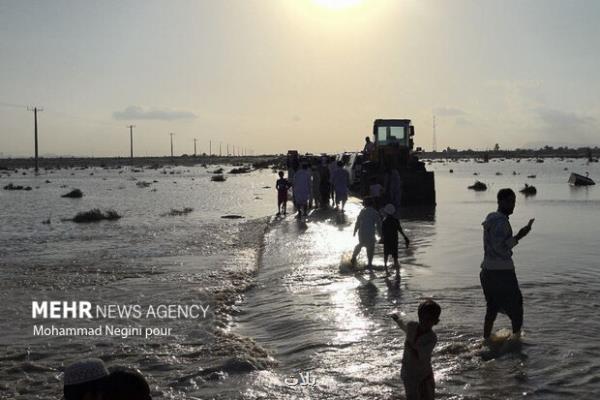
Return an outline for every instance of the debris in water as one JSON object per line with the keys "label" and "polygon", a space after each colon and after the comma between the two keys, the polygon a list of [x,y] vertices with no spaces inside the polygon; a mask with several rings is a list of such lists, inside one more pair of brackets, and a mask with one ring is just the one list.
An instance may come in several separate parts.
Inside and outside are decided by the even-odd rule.
{"label": "debris in water", "polygon": [[234,168],[228,172],[231,174],[239,174],[252,172],[250,171],[252,170],[248,167],[241,167],[237,168]]}
{"label": "debris in water", "polygon": [[535,195],[537,194],[537,190],[535,186],[529,185],[526,183],[524,188],[520,190],[520,193],[524,194],[526,196],[530,196]]}
{"label": "debris in water", "polygon": [[150,186],[151,184],[151,182],[142,181],[138,181],[137,183],[136,181],[136,186],[141,188],[145,188]]}
{"label": "debris in water", "polygon": [[215,175],[211,177],[211,181],[216,182],[222,182],[226,181],[226,179],[224,175]]}
{"label": "debris in water", "polygon": [[192,212],[194,208],[186,207],[180,210],[178,209],[172,209],[167,213],[161,215],[163,216],[177,216],[186,215]]}
{"label": "debris in water", "polygon": [[61,196],[61,197],[66,198],[82,198],[83,196],[83,194],[81,190],[79,189],[73,189],[73,190]]}
{"label": "debris in water", "polygon": [[239,215],[224,215],[220,217],[224,219],[242,219],[246,217]]}
{"label": "debris in water", "polygon": [[590,178],[589,177],[589,173],[586,173],[586,176],[581,175],[576,173],[572,173],[570,176],[568,183],[574,186],[586,186],[595,185],[595,182]]}
{"label": "debris in water", "polygon": [[487,186],[485,183],[478,181],[477,181],[472,185],[467,188],[473,190],[478,191],[483,191],[487,190]]}
{"label": "debris in water", "polygon": [[20,190],[29,191],[33,189],[29,186],[14,185],[13,183],[9,183],[8,185],[4,186],[3,190],[8,190],[12,191],[16,190]]}
{"label": "debris in water", "polygon": [[78,213],[72,220],[73,222],[80,223],[95,222],[105,220],[116,220],[122,218],[116,211],[112,210],[108,210],[105,212],[103,212],[99,209],[91,209],[93,210]]}

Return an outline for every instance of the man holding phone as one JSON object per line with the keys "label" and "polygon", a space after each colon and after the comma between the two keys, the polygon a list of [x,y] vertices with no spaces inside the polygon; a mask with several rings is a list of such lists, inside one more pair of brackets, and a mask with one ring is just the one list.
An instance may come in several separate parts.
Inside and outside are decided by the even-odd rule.
{"label": "man holding phone", "polygon": [[483,237],[484,249],[484,259],[481,265],[480,280],[487,304],[484,326],[484,339],[489,339],[498,312],[503,312],[510,318],[514,337],[519,338],[523,321],[523,301],[512,258],[512,248],[530,232],[534,218],[514,236],[508,217],[513,213],[516,201],[516,196],[513,190],[504,188],[497,193],[498,210],[489,214],[482,224],[484,229]]}

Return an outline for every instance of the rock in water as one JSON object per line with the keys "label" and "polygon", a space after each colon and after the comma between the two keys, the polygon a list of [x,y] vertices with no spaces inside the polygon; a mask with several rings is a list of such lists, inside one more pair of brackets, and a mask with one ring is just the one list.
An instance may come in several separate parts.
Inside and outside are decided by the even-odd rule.
{"label": "rock in water", "polygon": [[519,191],[526,196],[532,196],[536,194],[537,194],[537,188],[531,185],[525,184],[525,187]]}
{"label": "rock in water", "polygon": [[473,190],[478,191],[483,191],[487,190],[487,186],[485,183],[478,181],[477,181],[472,185],[467,188]]}
{"label": "rock in water", "polygon": [[79,189],[73,189],[73,190],[61,196],[61,197],[66,198],[82,198],[83,196],[83,194],[81,190]]}

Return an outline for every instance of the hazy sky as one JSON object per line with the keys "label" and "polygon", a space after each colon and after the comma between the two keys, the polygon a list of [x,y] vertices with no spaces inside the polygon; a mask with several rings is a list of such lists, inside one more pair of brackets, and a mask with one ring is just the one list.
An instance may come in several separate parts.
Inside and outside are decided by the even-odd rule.
{"label": "hazy sky", "polygon": [[573,145],[600,144],[600,1],[452,0],[336,0],[58,1],[0,0],[0,154],[30,156],[33,148],[33,114],[20,106],[37,105],[45,109],[39,116],[41,154],[78,155],[129,155],[129,136],[126,125],[134,124],[136,155],[166,155],[169,151],[169,132],[174,132],[175,154],[193,153],[193,137],[198,139],[198,152],[207,152],[210,139],[215,152],[219,142],[240,145],[260,153],[284,152],[290,149],[316,152],[360,149],[376,118],[411,118],[416,126],[416,145],[432,148],[432,115],[437,115],[437,147],[488,148],[498,142],[502,148],[568,144]]}

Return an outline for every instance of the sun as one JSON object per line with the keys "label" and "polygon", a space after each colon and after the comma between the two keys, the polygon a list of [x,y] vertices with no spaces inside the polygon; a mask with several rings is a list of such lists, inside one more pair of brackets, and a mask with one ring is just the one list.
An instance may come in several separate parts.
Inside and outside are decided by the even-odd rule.
{"label": "sun", "polygon": [[362,0],[313,0],[314,3],[320,6],[328,9],[335,10],[350,8],[358,5],[364,1]]}

